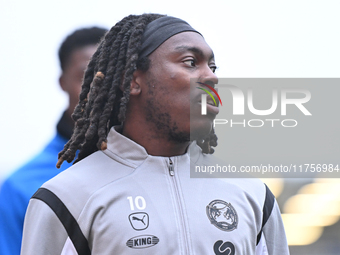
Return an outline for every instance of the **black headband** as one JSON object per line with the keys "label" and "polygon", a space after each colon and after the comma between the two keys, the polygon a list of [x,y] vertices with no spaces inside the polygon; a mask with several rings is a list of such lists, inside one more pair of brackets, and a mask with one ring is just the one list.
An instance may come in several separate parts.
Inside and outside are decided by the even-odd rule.
{"label": "black headband", "polygon": [[188,23],[183,20],[174,17],[168,16],[164,16],[153,21],[147,25],[142,38],[142,44],[140,53],[139,58],[145,57],[149,55],[154,51],[164,42],[171,37],[179,33],[188,31],[195,32],[201,34],[190,26]]}

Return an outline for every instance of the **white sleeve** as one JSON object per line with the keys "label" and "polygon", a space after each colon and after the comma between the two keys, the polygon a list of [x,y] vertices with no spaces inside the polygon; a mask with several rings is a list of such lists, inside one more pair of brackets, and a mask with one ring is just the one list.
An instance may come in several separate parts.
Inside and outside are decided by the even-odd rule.
{"label": "white sleeve", "polygon": [[66,231],[64,227],[56,215],[49,206],[40,200],[36,199],[31,199],[26,213],[24,224],[23,237],[21,251],[21,255],[60,255],[62,251],[68,236]]}
{"label": "white sleeve", "polygon": [[68,237],[66,241],[62,251],[61,254],[62,255],[78,255],[77,251],[69,237]]}
{"label": "white sleeve", "polygon": [[262,232],[261,238],[257,246],[256,245],[255,255],[268,255],[268,251],[264,235],[263,234]]}
{"label": "white sleeve", "polygon": [[268,187],[265,185],[266,189],[266,193],[262,211],[262,226],[260,231],[257,236],[257,240],[255,252],[255,255],[289,255],[289,251],[286,237],[280,211],[278,205],[274,196]]}
{"label": "white sleeve", "polygon": [[260,254],[277,255],[289,255],[289,251],[283,223],[278,205],[275,199],[273,208],[269,218],[263,227],[263,230],[260,243],[263,237],[263,241],[265,244],[267,249],[267,253]]}

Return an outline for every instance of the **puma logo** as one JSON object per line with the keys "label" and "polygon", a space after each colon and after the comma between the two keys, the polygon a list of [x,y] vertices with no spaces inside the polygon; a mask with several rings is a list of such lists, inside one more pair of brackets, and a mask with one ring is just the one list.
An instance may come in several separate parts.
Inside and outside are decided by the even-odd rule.
{"label": "puma logo", "polygon": [[129,221],[133,229],[138,230],[144,230],[148,228],[149,224],[149,216],[147,213],[143,212],[136,212],[138,213],[133,213],[129,215]]}
{"label": "puma logo", "polygon": [[145,226],[146,224],[144,222],[145,214],[142,219],[136,218],[138,217],[133,216],[132,219],[133,220],[141,221]]}

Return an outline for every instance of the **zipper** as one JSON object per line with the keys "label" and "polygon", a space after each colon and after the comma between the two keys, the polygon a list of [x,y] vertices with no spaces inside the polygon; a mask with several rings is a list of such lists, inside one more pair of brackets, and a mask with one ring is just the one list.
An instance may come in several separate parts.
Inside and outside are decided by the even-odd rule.
{"label": "zipper", "polygon": [[170,157],[169,159],[169,172],[170,176],[174,176],[175,172],[174,174],[174,168],[173,163]]}
{"label": "zipper", "polygon": [[185,254],[189,255],[189,246],[187,234],[187,228],[185,222],[184,212],[182,203],[180,197],[180,193],[178,185],[176,176],[175,175],[174,166],[173,162],[171,158],[169,158],[169,173],[171,181],[173,184],[176,202],[178,212],[179,216],[181,231],[183,234],[183,242],[184,246]]}

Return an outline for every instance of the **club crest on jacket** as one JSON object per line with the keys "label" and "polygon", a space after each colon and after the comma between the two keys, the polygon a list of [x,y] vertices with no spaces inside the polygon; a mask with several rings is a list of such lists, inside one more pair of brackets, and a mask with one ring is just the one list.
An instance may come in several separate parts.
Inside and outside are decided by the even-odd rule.
{"label": "club crest on jacket", "polygon": [[237,228],[238,220],[238,216],[236,211],[234,207],[229,203],[222,200],[212,200],[206,207],[206,212],[209,219],[212,224],[219,229],[223,231],[231,231]]}

